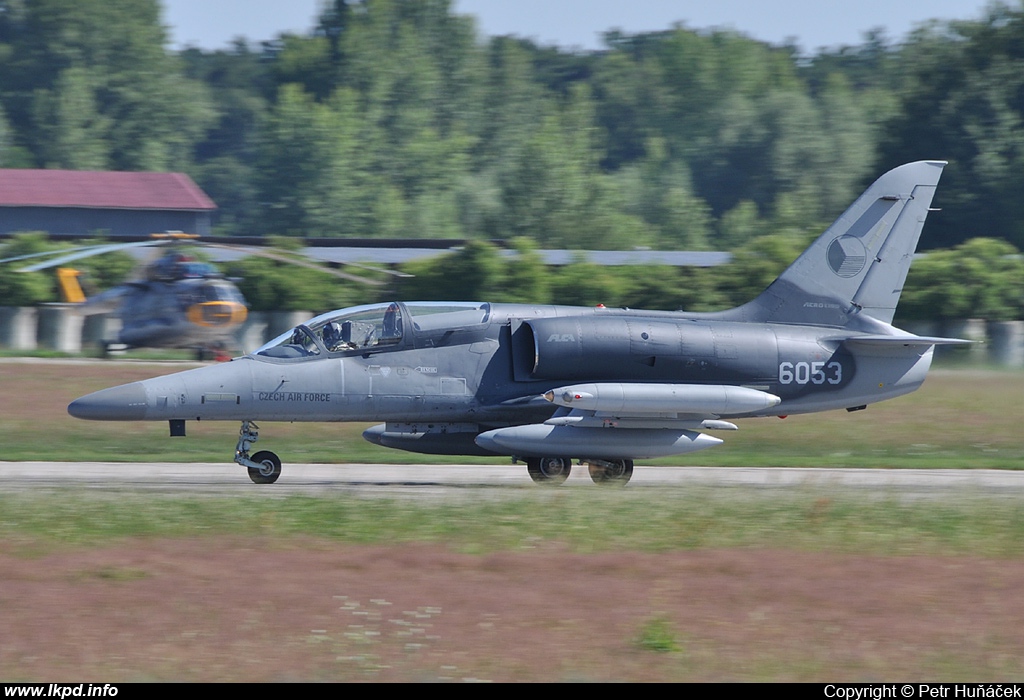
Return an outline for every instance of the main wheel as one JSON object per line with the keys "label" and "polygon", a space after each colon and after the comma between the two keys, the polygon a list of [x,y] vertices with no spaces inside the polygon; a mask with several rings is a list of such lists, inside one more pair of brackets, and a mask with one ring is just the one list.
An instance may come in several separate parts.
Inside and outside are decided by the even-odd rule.
{"label": "main wheel", "polygon": [[589,473],[592,480],[595,484],[606,485],[625,485],[631,479],[634,464],[632,460],[625,459],[621,460],[611,460],[600,463],[589,463]]}
{"label": "main wheel", "polygon": [[259,469],[251,467],[248,468],[249,477],[254,483],[261,484],[270,484],[277,481],[281,473],[282,468],[281,461],[275,453],[268,451],[261,451],[256,453],[252,456],[251,460],[262,465]]}
{"label": "main wheel", "polygon": [[571,460],[565,458],[545,457],[543,458],[531,458],[527,459],[528,472],[533,480],[538,483],[554,485],[563,483],[571,473]]}

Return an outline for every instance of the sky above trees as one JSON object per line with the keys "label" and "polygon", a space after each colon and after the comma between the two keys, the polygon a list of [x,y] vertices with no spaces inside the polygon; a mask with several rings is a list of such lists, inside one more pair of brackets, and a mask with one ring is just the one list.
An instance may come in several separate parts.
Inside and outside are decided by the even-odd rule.
{"label": "sky above trees", "polygon": [[[521,0],[501,3],[496,0],[457,0],[454,5],[455,12],[476,16],[478,31],[487,36],[512,34],[563,47],[601,48],[601,34],[616,27],[630,33],[666,30],[679,21],[691,29],[730,28],[765,42],[780,44],[794,36],[802,49],[809,53],[821,47],[860,44],[865,32],[881,26],[892,39],[899,39],[916,26],[931,19],[979,19],[988,0],[861,0],[857,2],[823,2],[819,0],[788,0],[782,5],[761,0],[719,0],[713,3],[702,0]],[[270,40],[281,33],[305,33],[315,25],[321,0],[215,0],[162,0],[165,23],[170,26],[172,44],[176,49],[190,44],[203,49],[223,48],[239,35],[254,41]]]}

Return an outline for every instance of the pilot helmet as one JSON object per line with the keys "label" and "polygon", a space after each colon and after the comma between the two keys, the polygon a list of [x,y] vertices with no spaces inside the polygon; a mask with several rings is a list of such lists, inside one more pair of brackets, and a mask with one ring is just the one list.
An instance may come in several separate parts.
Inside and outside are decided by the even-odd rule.
{"label": "pilot helmet", "polygon": [[324,344],[330,347],[338,343],[341,338],[341,329],[338,323],[334,322],[330,322],[324,326],[322,338],[323,337]]}

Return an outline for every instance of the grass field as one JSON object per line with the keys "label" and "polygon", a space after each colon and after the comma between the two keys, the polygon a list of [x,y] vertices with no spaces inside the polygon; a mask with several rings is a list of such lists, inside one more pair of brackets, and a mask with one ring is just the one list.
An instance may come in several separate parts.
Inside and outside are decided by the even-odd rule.
{"label": "grass field", "polygon": [[[838,411],[794,417],[739,420],[740,431],[717,433],[726,443],[706,451],[647,463],[719,466],[835,466],[915,468],[1019,468],[1024,462],[1024,431],[1020,427],[1024,381],[1023,372],[970,370],[934,370],[919,392],[852,413]],[[110,423],[74,420],[66,414],[66,405],[77,396],[106,387],[182,369],[182,364],[4,362],[0,364],[0,428],[3,434],[3,460],[106,461],[231,461],[238,427],[234,422],[188,423],[188,438],[170,439],[166,423]],[[360,438],[366,424],[307,424],[263,423],[258,449],[273,449],[286,462],[344,463],[349,462],[480,462],[481,458],[430,457],[377,447]]]}
{"label": "grass field", "polygon": [[[0,681],[350,681],[354,680],[657,681],[1011,681],[1024,674],[1024,508],[1017,498],[954,496],[915,498],[810,485],[796,488],[510,489],[499,494],[433,499],[366,498],[341,491],[317,497],[279,497],[270,489],[248,489],[242,480],[238,497],[46,488],[37,493],[0,494]],[[696,465],[1018,468],[1024,442],[1019,423],[1024,372],[935,371],[920,392],[858,412],[740,421],[740,432],[722,433],[725,445],[668,462]],[[184,368],[179,364],[0,361],[0,432],[5,460],[231,461],[236,423],[188,423],[189,438],[170,439],[165,424],[80,422],[65,414],[68,401],[90,391]],[[376,447],[360,439],[362,425],[265,423],[259,446],[276,450],[286,462],[423,462],[424,457]]]}
{"label": "grass field", "polygon": [[867,555],[971,555],[1001,558],[1024,557],[1024,511],[1017,499],[977,498],[910,500],[870,497],[825,488],[803,487],[784,492],[701,488],[670,488],[657,491],[525,488],[501,498],[442,500],[368,499],[347,495],[320,497],[298,496],[270,499],[261,496],[209,497],[77,494],[67,491],[29,496],[0,496],[0,536],[9,550],[29,557],[70,547],[95,546],[130,538],[235,537],[280,539],[313,537],[343,544],[437,543],[464,553],[480,555],[509,550],[525,551],[556,544],[576,553],[636,551],[659,552],[713,548],[776,548]]}
{"label": "grass field", "polygon": [[143,681],[553,681],[730,681],[874,682],[916,678],[932,682],[1008,682],[1024,674],[1024,510],[1015,498],[899,501],[806,489],[792,491],[528,489],[506,498],[450,502],[370,499],[341,494],[318,497],[220,497],[54,492],[0,497],[0,599],[6,635],[0,644],[0,680],[42,682],[58,678],[95,683]]}

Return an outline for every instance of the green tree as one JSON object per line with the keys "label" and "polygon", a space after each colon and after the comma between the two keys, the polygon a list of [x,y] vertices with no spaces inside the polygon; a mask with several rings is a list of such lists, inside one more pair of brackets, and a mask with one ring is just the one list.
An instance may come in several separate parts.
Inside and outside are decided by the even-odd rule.
{"label": "green tree", "polygon": [[623,301],[627,293],[628,282],[617,274],[613,268],[605,267],[587,261],[578,261],[571,264],[551,270],[551,295],[554,302],[560,304],[587,306],[595,306],[601,304],[610,307],[616,307],[624,305]]}
{"label": "green tree", "polygon": [[0,167],[9,167],[10,153],[12,146],[12,134],[2,107],[0,105]]}
{"label": "green tree", "polygon": [[645,268],[623,268],[620,274],[629,282],[621,303],[629,308],[660,310],[682,310],[694,312],[716,311],[728,307],[727,301],[715,286],[714,270],[709,268],[653,266]]}
{"label": "green tree", "polygon": [[915,32],[899,52],[899,112],[886,125],[880,150],[881,168],[923,158],[950,160],[935,200],[944,214],[929,219],[924,248],[950,246],[976,236],[1000,236],[1020,247],[1024,241],[1024,97],[1024,14],[1019,5],[992,4],[981,21],[934,23]]}
{"label": "green tree", "polygon": [[730,264],[715,268],[716,287],[726,300],[726,306],[737,306],[753,299],[771,284],[785,268],[789,266],[804,249],[806,243],[802,238],[791,235],[765,235],[751,241],[736,251]]}
{"label": "green tree", "polygon": [[256,192],[256,150],[259,124],[264,123],[274,93],[270,88],[272,81],[267,62],[261,53],[251,50],[243,40],[236,40],[229,49],[207,53],[195,48],[187,49],[180,54],[186,78],[204,83],[208,88],[216,118],[195,147],[196,165],[189,170],[190,174],[218,205],[213,227],[221,234],[251,234],[255,224],[261,218]]}
{"label": "green tree", "polygon": [[37,90],[33,106],[33,120],[38,130],[38,155],[45,167],[88,170],[104,170],[109,164],[111,147],[108,138],[112,120],[100,114],[96,102],[97,81],[85,68],[73,67],[63,72],[52,90]]}
{"label": "green tree", "polygon": [[721,250],[732,250],[742,246],[764,234],[768,224],[759,217],[757,205],[749,200],[743,200],[727,212],[718,220],[717,233],[712,245],[713,248]]}
{"label": "green tree", "polygon": [[[2,66],[5,101],[12,124],[39,163],[71,163],[75,159],[72,150],[86,144],[90,168],[105,154],[104,167],[119,169],[180,169],[191,160],[192,148],[208,125],[211,115],[203,86],[183,78],[176,58],[166,50],[167,35],[160,21],[160,6],[157,0],[124,0],[115,4],[98,0],[25,0],[23,7],[9,21],[9,58]],[[65,143],[54,146],[51,120],[55,118],[64,122],[57,126]]]}
{"label": "green tree", "polygon": [[398,291],[404,298],[423,300],[465,301],[485,301],[496,297],[502,293],[505,277],[505,263],[499,250],[491,244],[480,241],[469,241],[461,250],[439,257],[404,265],[403,270],[415,276],[401,279]]}
{"label": "green tree", "polygon": [[334,235],[342,228],[341,217],[352,216],[340,198],[348,191],[346,179],[349,173],[345,156],[354,136],[348,128],[349,122],[328,106],[318,103],[298,85],[287,85],[282,88],[276,104],[267,117],[261,130],[257,147],[255,189],[262,215],[255,225],[258,232],[297,236],[318,235]]}
{"label": "green tree", "polygon": [[499,175],[504,210],[502,228],[506,236],[529,236],[544,246],[605,249],[649,244],[653,237],[640,218],[628,213],[617,183],[599,170],[598,129],[594,121],[592,101],[585,87],[575,88],[559,110],[544,118],[508,168]]}
{"label": "green tree", "polygon": [[506,261],[504,267],[504,278],[499,291],[501,301],[542,304],[549,303],[551,299],[551,272],[529,238],[517,238],[511,242],[515,256]]}
{"label": "green tree", "polygon": [[[29,265],[33,261],[16,261],[0,264],[0,297],[4,306],[27,306],[57,300],[55,283],[53,274],[42,271],[36,272],[19,272],[22,267]],[[44,233],[35,232],[15,235],[0,248],[0,259],[4,259],[47,252],[57,248],[54,244],[50,243]]]}
{"label": "green tree", "polygon": [[239,278],[238,287],[245,298],[250,309],[254,311],[308,311],[320,313],[366,301],[368,293],[364,286],[347,282],[327,273],[300,267],[283,262],[253,256],[230,264],[226,270],[230,276]]}
{"label": "green tree", "polygon": [[710,237],[711,217],[708,205],[694,194],[688,169],[682,163],[669,159],[663,140],[656,140],[646,145],[648,156],[636,163],[624,167],[612,176],[620,188],[624,202],[623,209],[628,213],[638,217],[657,231],[656,245],[660,248],[675,250],[706,250]]}
{"label": "green tree", "polygon": [[[459,230],[457,210],[445,204],[445,193],[456,191],[467,168],[474,141],[469,125],[478,114],[475,65],[479,52],[474,45],[472,25],[463,18],[451,15],[449,0],[368,0],[358,12],[350,13],[349,22],[339,41],[339,49],[345,60],[343,81],[355,97],[362,126],[360,137],[362,167],[371,176],[361,184],[375,192],[372,198],[377,200],[383,192],[395,187],[406,204],[420,202],[433,210],[427,220],[440,231]],[[408,215],[403,222],[407,235],[419,235],[416,226],[424,220]],[[437,220],[441,211],[448,212],[446,221]]]}
{"label": "green tree", "polygon": [[991,320],[1010,320],[1024,317],[1024,265],[1016,248],[1001,239],[975,238],[952,249],[931,251],[911,267],[897,313],[900,319],[925,320],[942,320],[972,318]]}

